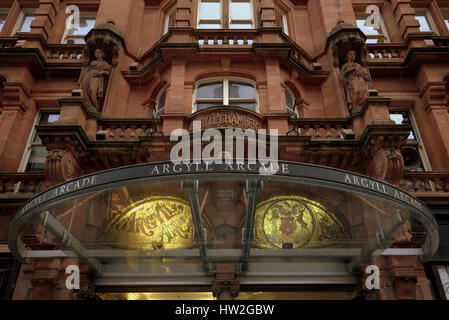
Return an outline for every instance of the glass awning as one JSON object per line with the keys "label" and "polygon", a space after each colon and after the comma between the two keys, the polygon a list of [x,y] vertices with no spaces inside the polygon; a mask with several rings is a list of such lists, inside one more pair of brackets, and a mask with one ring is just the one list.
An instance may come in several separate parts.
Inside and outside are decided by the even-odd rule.
{"label": "glass awning", "polygon": [[[322,166],[279,161],[279,171],[274,175],[260,174],[260,165],[246,162],[242,164],[176,164],[165,162],[123,167],[90,174],[51,188],[35,196],[19,209],[9,228],[9,247],[17,259],[25,264],[29,258],[50,257],[71,257],[89,265],[99,278],[121,279],[125,277],[137,279],[198,279],[216,272],[219,265],[232,265],[239,277],[252,277],[262,279],[267,276],[292,277],[329,275],[347,277],[349,264],[352,270],[380,254],[399,237],[406,224],[418,225],[426,231],[426,238],[422,245],[423,259],[430,258],[438,247],[438,231],[436,222],[431,212],[420,200],[389,184],[362,175]],[[37,248],[29,244],[30,235],[42,245]]]}

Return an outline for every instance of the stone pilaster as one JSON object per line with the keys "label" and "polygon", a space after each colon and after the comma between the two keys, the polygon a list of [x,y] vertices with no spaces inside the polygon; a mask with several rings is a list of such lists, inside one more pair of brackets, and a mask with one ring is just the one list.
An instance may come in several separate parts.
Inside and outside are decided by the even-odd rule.
{"label": "stone pilaster", "polygon": [[191,8],[192,4],[190,0],[178,0],[176,6],[176,22],[175,26],[178,27],[192,27],[191,22]]}
{"label": "stone pilaster", "polygon": [[391,0],[392,8],[396,19],[396,23],[398,24],[402,38],[406,40],[410,34],[419,33],[419,22],[415,18],[415,12],[411,5],[411,0]]}
{"label": "stone pilaster", "polygon": [[60,0],[39,0],[39,6],[35,12],[35,20],[31,24],[31,33],[43,35],[44,39],[48,39],[51,28],[54,25],[58,7]]}
{"label": "stone pilaster", "polygon": [[261,0],[260,3],[260,13],[261,26],[262,28],[267,27],[275,27],[275,16],[274,1],[272,0]]}

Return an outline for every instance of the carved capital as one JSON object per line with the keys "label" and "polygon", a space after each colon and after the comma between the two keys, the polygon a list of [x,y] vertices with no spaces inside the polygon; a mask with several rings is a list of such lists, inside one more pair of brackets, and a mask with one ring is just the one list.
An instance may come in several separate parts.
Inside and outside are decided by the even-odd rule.
{"label": "carved capital", "polygon": [[82,172],[79,166],[77,161],[74,157],[69,151],[65,150],[50,150],[47,155],[45,165],[45,173],[50,183],[55,184],[59,183],[76,178],[82,174]]}
{"label": "carved capital", "polygon": [[212,287],[211,289],[213,293],[214,297],[226,299],[227,298],[231,298],[237,297],[240,289],[239,282],[235,280],[217,280],[212,282]]}

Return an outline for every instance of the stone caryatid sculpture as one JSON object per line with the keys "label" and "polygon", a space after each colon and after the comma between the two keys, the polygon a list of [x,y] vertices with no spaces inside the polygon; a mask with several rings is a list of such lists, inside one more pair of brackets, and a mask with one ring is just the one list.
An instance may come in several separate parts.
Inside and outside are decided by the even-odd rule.
{"label": "stone caryatid sculpture", "polygon": [[346,63],[342,66],[341,71],[342,79],[345,90],[346,98],[350,112],[354,108],[362,104],[368,95],[368,90],[370,86],[371,79],[369,73],[365,68],[355,61],[356,57],[356,53],[354,50],[350,50],[347,54],[346,59]]}
{"label": "stone caryatid sculpture", "polygon": [[109,76],[111,72],[112,67],[105,59],[105,55],[102,49],[97,48],[94,52],[95,59],[90,62],[87,67],[80,80],[80,84],[83,91],[85,95],[86,102],[91,106],[95,107],[99,113],[101,112],[108,83]]}

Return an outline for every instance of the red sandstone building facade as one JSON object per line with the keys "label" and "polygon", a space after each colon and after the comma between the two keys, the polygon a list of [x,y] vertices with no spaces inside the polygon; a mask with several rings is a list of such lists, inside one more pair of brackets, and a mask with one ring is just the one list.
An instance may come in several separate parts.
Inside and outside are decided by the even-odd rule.
{"label": "red sandstone building facade", "polygon": [[[449,1],[369,0],[77,0],[0,0],[0,293],[3,299],[109,299],[180,298],[351,299],[360,296],[370,299],[447,299],[449,292],[449,225],[449,125],[448,102],[449,50]],[[428,207],[437,230],[411,217],[390,224],[390,208],[379,199],[365,199],[363,192],[352,192],[297,178],[283,185],[279,180],[261,182],[241,176],[237,166],[219,179],[209,175],[205,181],[160,181],[143,186],[122,185],[50,207],[50,218],[29,218],[21,229],[16,231],[14,217],[28,200],[35,199],[26,210],[41,201],[33,197],[46,190],[56,190],[57,197],[81,184],[93,184],[98,171],[170,160],[170,133],[179,127],[192,133],[194,121],[201,120],[202,129],[278,129],[279,160],[290,164],[280,167],[285,173],[296,164],[310,164],[367,176],[375,180],[347,175],[344,183],[373,192],[383,192],[379,180],[394,186],[398,200],[416,206],[415,197]],[[155,239],[156,230],[148,231],[149,216],[140,216],[148,225],[131,229],[130,213],[151,215],[160,209],[167,219],[177,219],[168,238]],[[73,264],[81,266],[81,290],[65,289],[66,266]],[[365,289],[366,265],[375,264],[380,268],[380,290]],[[80,27],[72,31],[66,24],[70,4],[80,9]],[[365,11],[371,4],[380,9],[376,28],[364,25],[371,13]],[[169,166],[154,169],[158,175],[178,173]],[[20,259],[15,253],[16,238],[26,249]],[[369,246],[377,236],[378,251]],[[76,178],[90,174],[85,183]],[[50,189],[60,183],[65,189]]]}

